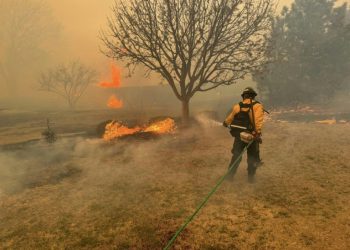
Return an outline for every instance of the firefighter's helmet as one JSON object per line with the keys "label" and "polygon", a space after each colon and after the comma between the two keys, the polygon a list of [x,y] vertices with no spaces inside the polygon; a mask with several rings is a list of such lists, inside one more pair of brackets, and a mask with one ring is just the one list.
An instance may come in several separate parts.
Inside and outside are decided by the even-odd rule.
{"label": "firefighter's helmet", "polygon": [[251,87],[248,87],[244,89],[242,95],[241,93],[242,98],[245,94],[248,94],[254,97],[257,96],[257,92]]}

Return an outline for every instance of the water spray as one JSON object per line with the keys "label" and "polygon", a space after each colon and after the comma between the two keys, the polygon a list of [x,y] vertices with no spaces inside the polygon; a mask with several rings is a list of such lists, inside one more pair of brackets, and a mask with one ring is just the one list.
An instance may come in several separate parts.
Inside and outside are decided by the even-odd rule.
{"label": "water spray", "polygon": [[222,123],[219,122],[210,118],[209,118],[205,115],[201,114],[201,115],[196,116],[197,121],[198,121],[206,127],[217,127],[222,126]]}

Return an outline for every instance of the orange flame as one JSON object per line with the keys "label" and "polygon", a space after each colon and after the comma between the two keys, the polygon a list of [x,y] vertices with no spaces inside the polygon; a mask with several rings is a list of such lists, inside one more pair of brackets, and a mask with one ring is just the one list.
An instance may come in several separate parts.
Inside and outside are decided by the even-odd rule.
{"label": "orange flame", "polygon": [[123,101],[118,99],[115,95],[112,95],[109,99],[107,105],[109,108],[114,109],[119,109],[123,107]]}
{"label": "orange flame", "polygon": [[104,133],[103,137],[104,139],[109,141],[117,138],[120,137],[133,134],[138,132],[142,129],[138,127],[133,128],[129,128],[117,122],[113,121],[112,122],[106,125],[105,133]]}
{"label": "orange flame", "polygon": [[170,134],[174,133],[176,129],[176,125],[174,120],[170,118],[166,118],[166,119],[152,123],[150,125],[142,127],[137,126],[133,128],[130,128],[123,125],[119,123],[114,121],[106,125],[105,132],[103,138],[104,139],[108,141],[122,137],[128,135],[136,134],[137,133],[143,133],[166,134]]}
{"label": "orange flame", "polygon": [[165,118],[167,119],[159,121],[151,124],[142,131],[145,132],[152,132],[158,134],[162,134],[173,133],[176,127],[175,122],[174,120],[170,118]]}
{"label": "orange flame", "polygon": [[112,64],[111,67],[112,78],[112,82],[110,82],[104,81],[99,83],[98,86],[102,87],[103,88],[119,88],[121,85],[121,70],[116,66]]}

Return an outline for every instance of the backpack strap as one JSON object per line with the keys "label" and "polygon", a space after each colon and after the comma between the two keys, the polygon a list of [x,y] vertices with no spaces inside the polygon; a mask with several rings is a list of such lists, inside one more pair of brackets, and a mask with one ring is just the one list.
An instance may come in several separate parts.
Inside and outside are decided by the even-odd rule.
{"label": "backpack strap", "polygon": [[239,102],[240,110],[241,111],[242,107],[243,109],[245,104],[243,102]]}
{"label": "backpack strap", "polygon": [[260,102],[253,102],[250,104],[248,104],[240,102],[239,104],[241,109],[243,108],[247,108],[250,109],[255,105],[259,103]]}
{"label": "backpack strap", "polygon": [[256,131],[255,123],[255,119],[254,108],[253,108],[255,104],[259,103],[257,101],[253,102],[253,101],[251,98],[250,109],[252,112],[252,125],[253,131]]}

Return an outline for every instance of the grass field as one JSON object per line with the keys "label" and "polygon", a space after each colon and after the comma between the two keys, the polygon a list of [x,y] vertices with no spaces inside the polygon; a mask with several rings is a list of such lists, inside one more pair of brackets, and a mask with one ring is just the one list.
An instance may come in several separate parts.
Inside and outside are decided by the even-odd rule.
{"label": "grass field", "polygon": [[[97,138],[75,137],[62,138],[55,144],[50,146],[41,141],[35,141],[25,144],[18,142],[34,138],[45,125],[19,125],[18,120],[9,115],[8,123],[2,124],[0,135],[7,139],[1,144],[18,143],[1,148],[0,154],[0,249],[162,249],[175,231],[194,210],[226,170],[231,154],[232,139],[227,131],[220,127],[205,128],[197,127],[159,139],[149,140],[128,139],[107,143]],[[247,184],[246,164],[244,159],[233,182],[225,182],[201,212],[175,242],[174,249],[350,249],[350,124],[327,125],[310,123],[278,122],[270,119],[266,124],[263,136],[262,157],[265,163],[257,172],[257,183]],[[84,122],[80,119],[65,119],[60,132],[76,132],[93,129],[93,124],[108,118],[108,114],[91,116],[89,122]],[[30,133],[25,128],[33,129]]]}

